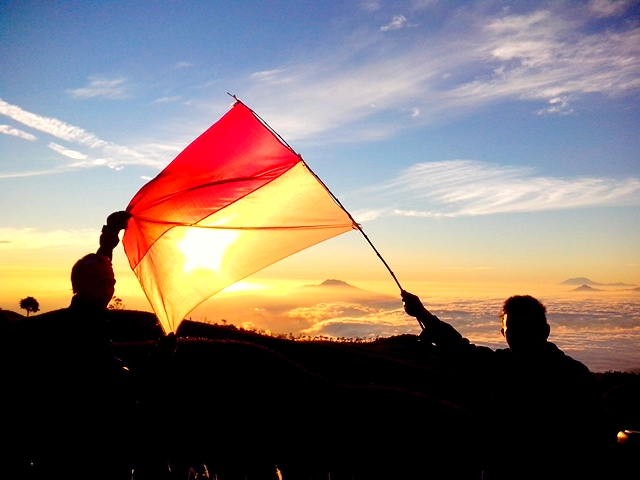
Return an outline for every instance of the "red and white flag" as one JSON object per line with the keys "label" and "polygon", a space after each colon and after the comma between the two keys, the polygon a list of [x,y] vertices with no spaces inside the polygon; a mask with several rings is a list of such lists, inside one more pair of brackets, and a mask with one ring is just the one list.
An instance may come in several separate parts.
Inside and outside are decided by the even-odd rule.
{"label": "red and white flag", "polygon": [[358,227],[350,216],[298,155],[241,102],[236,102],[226,114],[186,148],[156,177],[141,188],[125,209],[132,214],[123,238],[123,245],[130,264],[165,331],[176,331],[182,320],[198,305],[216,293],[242,279],[296,252]]}

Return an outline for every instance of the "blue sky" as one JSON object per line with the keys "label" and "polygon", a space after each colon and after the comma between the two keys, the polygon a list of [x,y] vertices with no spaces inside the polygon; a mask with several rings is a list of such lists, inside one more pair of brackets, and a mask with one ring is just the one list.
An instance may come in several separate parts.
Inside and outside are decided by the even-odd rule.
{"label": "blue sky", "polygon": [[[0,253],[3,289],[11,295],[4,308],[14,304],[14,278],[26,278],[48,261],[51,278],[64,278],[73,259],[94,248],[100,227],[109,213],[124,209],[138,189],[230,108],[233,93],[263,118],[299,153],[359,222],[403,283],[440,282],[536,281],[554,284],[578,275],[602,282],[640,282],[640,2],[598,0],[577,2],[301,1],[268,1],[113,1],[67,2],[0,1]],[[342,278],[352,283],[388,276],[366,243],[355,232],[330,241],[286,260],[274,275],[285,275],[284,266],[318,279]],[[124,252],[118,251],[114,260],[123,266]]]}

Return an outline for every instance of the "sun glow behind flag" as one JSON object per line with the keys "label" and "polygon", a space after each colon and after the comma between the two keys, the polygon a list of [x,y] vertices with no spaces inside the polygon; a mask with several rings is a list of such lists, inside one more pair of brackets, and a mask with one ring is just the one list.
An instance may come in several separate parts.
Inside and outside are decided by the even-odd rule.
{"label": "sun glow behind flag", "polygon": [[125,209],[132,214],[122,240],[129,263],[166,332],[175,331],[188,313],[211,296],[240,280],[296,252],[358,227],[301,158],[241,102],[236,102],[226,114],[185,149],[156,177],[141,188]]}

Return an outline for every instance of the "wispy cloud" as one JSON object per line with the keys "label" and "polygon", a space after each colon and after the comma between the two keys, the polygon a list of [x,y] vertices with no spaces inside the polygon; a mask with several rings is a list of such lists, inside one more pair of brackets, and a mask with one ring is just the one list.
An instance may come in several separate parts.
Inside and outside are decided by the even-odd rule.
{"label": "wispy cloud", "polygon": [[389,23],[380,27],[380,30],[383,31],[395,30],[400,29],[406,26],[407,20],[405,16],[401,15],[395,15]]}
{"label": "wispy cloud", "polygon": [[72,97],[80,99],[88,99],[98,97],[117,100],[125,99],[131,96],[125,83],[125,78],[118,78],[110,79],[102,77],[91,77],[88,86],[67,90],[67,93]]}
{"label": "wispy cloud", "polygon": [[[628,2],[593,1],[587,5],[568,2],[546,4],[546,9],[531,7],[527,13],[512,14],[507,10],[491,14],[474,4],[451,9],[450,17],[443,19],[442,28],[432,29],[425,27],[434,1],[414,1],[407,14],[413,27],[400,38],[380,32],[381,2],[364,1],[357,22],[331,49],[308,54],[303,62],[291,62],[252,74],[243,80],[249,83],[243,94],[270,125],[291,142],[303,139],[319,142],[354,142],[390,138],[401,130],[444,121],[485,107],[510,101],[528,102],[532,114],[551,115],[580,112],[582,97],[598,95],[606,98],[636,94],[640,89],[640,26],[632,22],[613,22],[604,29],[585,28],[598,19],[624,14]],[[29,127],[73,144],[85,146],[86,164],[95,166],[96,157],[112,168],[132,164],[148,165],[159,168],[167,164],[188,142],[177,139],[164,144],[132,144],[127,147],[106,141],[87,131],[54,118],[40,116],[0,100],[0,112]],[[129,92],[124,78],[93,77],[86,87],[69,91],[78,98],[127,98]],[[389,29],[408,25],[407,17],[398,16],[385,25]],[[30,132],[16,133],[3,127],[0,133],[33,139]],[[177,101],[177,96],[157,98],[155,104]],[[175,68],[189,67],[188,62],[179,62]],[[212,109],[207,105],[207,117]]]}
{"label": "wispy cloud", "polygon": [[259,71],[252,74],[251,77],[256,80],[260,82],[272,84],[284,84],[295,81],[297,75],[292,75],[291,70],[285,69],[276,69],[270,70]]}
{"label": "wispy cloud", "polygon": [[584,23],[547,11],[539,11],[524,15],[516,15],[488,21],[479,33],[483,41],[473,52],[488,67],[492,67],[492,73],[481,78],[466,82],[448,92],[449,97],[470,101],[473,97],[479,102],[512,98],[553,101],[594,93],[615,96],[640,88],[640,31],[637,27],[589,34],[581,30]]}
{"label": "wispy cloud", "polygon": [[181,96],[166,96],[157,99],[152,102],[152,104],[159,104],[172,103],[180,100]]}
{"label": "wispy cloud", "polygon": [[77,151],[69,149],[61,145],[51,142],[48,147],[64,156],[77,160],[83,160],[87,158],[87,155]]}
{"label": "wispy cloud", "polygon": [[107,143],[94,135],[81,128],[70,125],[54,118],[42,116],[26,111],[19,107],[8,103],[0,99],[0,114],[7,116],[12,119],[29,127],[51,135],[60,139],[94,148],[101,147]]}
{"label": "wispy cloud", "polygon": [[31,134],[10,126],[8,125],[0,125],[0,133],[12,136],[15,136],[25,140],[32,141],[36,141],[37,137]]}
{"label": "wispy cloud", "polygon": [[566,115],[574,113],[574,109],[569,106],[569,102],[567,97],[557,97],[549,100],[548,102],[549,106],[545,108],[538,110],[536,113],[540,115],[549,114],[561,114]]}
{"label": "wispy cloud", "polygon": [[[535,9],[523,14],[504,13],[488,15],[481,10],[465,6],[451,14],[450,25],[438,30],[412,29],[413,36],[404,36],[400,39],[370,31],[367,40],[361,32],[352,42],[347,37],[330,56],[321,51],[316,60],[257,73],[251,79],[253,87],[248,94],[279,131],[291,139],[316,136],[330,131],[335,140],[357,140],[392,136],[401,128],[436,122],[490,105],[509,101],[526,102],[533,104],[532,113],[561,114],[579,110],[582,97],[595,94],[607,97],[637,94],[640,87],[640,25],[632,22],[620,22],[605,29],[584,28],[609,8],[618,12],[627,4],[596,2],[588,6],[573,3],[549,4],[549,10]],[[430,15],[430,9],[414,10],[416,26],[421,23],[420,15]],[[407,22],[399,17],[387,25],[387,29],[400,27]],[[282,84],[287,84],[286,95],[282,94]],[[394,122],[379,120],[387,120],[393,114]]]}
{"label": "wispy cloud", "polygon": [[590,0],[588,8],[593,12],[600,17],[607,17],[616,16],[621,14],[626,11],[629,6],[631,2],[627,0]]}
{"label": "wispy cloud", "polygon": [[[106,166],[112,168],[119,168],[124,165],[146,165],[159,168],[168,163],[166,152],[175,152],[177,146],[146,144],[134,149],[103,140],[96,135],[76,126],[71,125],[58,119],[39,115],[25,110],[0,99],[0,115],[4,115],[30,128],[67,142],[87,148],[86,152],[80,152],[53,142],[48,143],[48,147],[60,154],[72,159],[86,162],[67,165],[61,168],[74,168],[92,166]],[[17,173],[13,173],[8,176],[18,176],[31,175],[36,172]],[[52,173],[56,170],[42,169],[37,172],[44,173]],[[36,139],[33,135],[23,132],[27,136],[27,140]],[[25,135],[19,135],[22,139]]]}
{"label": "wispy cloud", "polygon": [[25,171],[17,172],[10,172],[0,173],[0,179],[20,178],[35,177],[47,175],[53,175],[62,173],[62,170],[57,168],[52,168],[48,169],[42,169]]}
{"label": "wispy cloud", "polygon": [[380,9],[380,2],[376,0],[362,0],[361,5],[362,8],[367,11],[372,12],[376,11]]}
{"label": "wispy cloud", "polygon": [[435,217],[482,215],[512,212],[526,212],[600,206],[640,205],[640,178],[616,179],[587,177],[563,178],[536,176],[532,169],[497,165],[471,160],[448,161],[421,163],[411,166],[387,184],[370,189],[369,193],[393,206],[386,209],[379,209],[361,213],[362,217],[370,219],[377,215],[393,215]]}
{"label": "wispy cloud", "polygon": [[22,253],[29,250],[38,249],[54,249],[59,247],[80,246],[93,245],[98,235],[97,231],[93,229],[71,230],[41,231],[33,228],[0,228],[0,251],[6,252],[19,251]]}
{"label": "wispy cloud", "polygon": [[172,67],[172,69],[176,70],[181,69],[192,67],[194,64],[190,62],[184,61],[176,63]]}

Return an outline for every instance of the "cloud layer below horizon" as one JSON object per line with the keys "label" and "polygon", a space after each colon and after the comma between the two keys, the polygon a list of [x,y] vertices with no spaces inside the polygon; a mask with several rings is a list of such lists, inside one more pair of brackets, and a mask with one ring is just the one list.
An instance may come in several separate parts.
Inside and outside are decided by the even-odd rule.
{"label": "cloud layer below horizon", "polygon": [[[625,370],[640,369],[640,361],[636,353],[640,350],[640,295],[636,292],[618,292],[611,294],[603,291],[589,296],[581,295],[558,295],[545,300],[552,331],[550,339],[568,354],[588,365],[592,371]],[[299,333],[310,337],[351,338],[371,339],[404,334],[418,334],[420,330],[415,320],[405,314],[397,302],[389,302],[387,307],[372,307],[365,304],[325,303],[289,311],[286,315],[293,317],[299,316],[310,324]],[[502,299],[488,298],[468,298],[464,299],[431,299],[427,307],[442,320],[451,324],[473,343],[494,348],[505,348],[506,344],[500,335],[498,313]]]}

